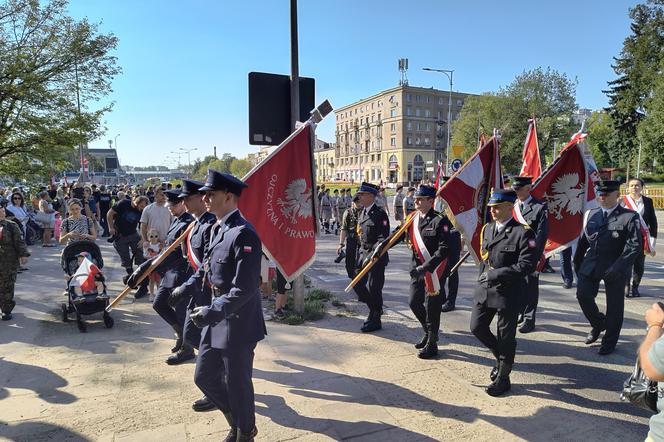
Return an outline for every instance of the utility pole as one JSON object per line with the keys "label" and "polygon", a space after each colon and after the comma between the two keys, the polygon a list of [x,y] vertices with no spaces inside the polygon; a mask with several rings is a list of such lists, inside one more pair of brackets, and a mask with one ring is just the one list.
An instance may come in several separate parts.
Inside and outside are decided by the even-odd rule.
{"label": "utility pole", "polygon": [[[295,125],[300,116],[299,101],[299,65],[298,42],[297,2],[297,0],[290,0],[290,33],[291,55],[291,75],[290,92],[291,114],[291,132],[295,131]],[[297,313],[303,314],[304,310],[304,275],[299,275],[293,282],[294,307]]]}
{"label": "utility pole", "polygon": [[447,126],[447,137],[446,156],[445,163],[446,165],[445,170],[445,174],[449,174],[449,154],[451,139],[451,118],[452,98],[453,80],[453,76],[454,70],[440,69],[435,69],[426,67],[422,70],[436,72],[444,74],[448,77],[449,81],[448,111]]}
{"label": "utility pole", "polygon": [[88,181],[88,178],[84,164],[84,156],[83,139],[83,135],[80,127],[81,121],[81,107],[80,100],[79,81],[77,61],[74,65],[75,71],[76,93],[77,106],[78,114],[79,134],[81,138],[79,145],[79,152],[80,172],[78,180],[79,183],[84,183]]}

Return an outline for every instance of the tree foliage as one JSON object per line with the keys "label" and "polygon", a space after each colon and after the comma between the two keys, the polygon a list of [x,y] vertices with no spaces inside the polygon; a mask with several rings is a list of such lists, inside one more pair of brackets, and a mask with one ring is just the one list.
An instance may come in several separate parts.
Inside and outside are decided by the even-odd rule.
{"label": "tree foliage", "polygon": [[210,169],[225,173],[229,173],[237,177],[241,178],[249,172],[254,165],[247,159],[239,159],[229,153],[224,153],[220,159],[214,156],[207,156],[201,160],[202,159],[197,159],[192,166],[194,171],[192,177],[195,179],[204,180],[207,175],[207,170]]}
{"label": "tree foliage", "polygon": [[488,136],[492,135],[494,127],[501,132],[501,154],[503,166],[508,172],[516,173],[521,163],[521,157],[527,130],[527,122],[529,118],[536,117],[541,157],[552,159],[553,154],[554,140],[562,143],[578,130],[571,118],[576,106],[575,98],[576,90],[576,83],[564,74],[550,68],[537,68],[519,75],[506,87],[502,88],[496,93],[489,93],[468,98],[462,110],[460,117],[453,125],[453,145],[463,145],[466,149],[466,156],[476,150],[478,142],[478,130]]}
{"label": "tree foliage", "polygon": [[[38,0],[6,0],[0,7],[0,160],[0,171],[7,173],[10,165],[27,160],[38,160],[45,164],[55,164],[65,160],[66,154],[76,145],[101,135],[103,131],[100,117],[112,107],[108,105],[90,110],[88,103],[96,104],[111,91],[111,81],[120,71],[115,58],[111,53],[117,44],[117,38],[111,34],[100,34],[96,25],[84,20],[77,21],[66,14],[67,0],[51,0],[43,3]],[[78,110],[77,89],[80,97],[80,114]]]}

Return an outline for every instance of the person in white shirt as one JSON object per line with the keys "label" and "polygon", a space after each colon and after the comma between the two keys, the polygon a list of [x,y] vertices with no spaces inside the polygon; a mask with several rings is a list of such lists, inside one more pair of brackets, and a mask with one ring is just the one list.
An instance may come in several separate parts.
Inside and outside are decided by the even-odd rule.
{"label": "person in white shirt", "polygon": [[162,188],[158,188],[155,192],[155,201],[147,206],[143,209],[140,220],[140,229],[141,237],[143,242],[148,242],[148,232],[153,229],[157,231],[159,235],[159,242],[163,245],[165,240],[173,218],[166,205],[166,197]]}

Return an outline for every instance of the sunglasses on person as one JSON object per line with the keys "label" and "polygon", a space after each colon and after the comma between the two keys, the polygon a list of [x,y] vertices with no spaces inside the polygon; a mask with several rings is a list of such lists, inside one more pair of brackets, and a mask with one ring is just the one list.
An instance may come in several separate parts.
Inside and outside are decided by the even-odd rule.
{"label": "sunglasses on person", "polygon": [[16,197],[12,197],[12,200],[24,200],[19,196],[14,196]]}
{"label": "sunglasses on person", "polygon": [[148,238],[158,238],[158,235],[148,235]]}

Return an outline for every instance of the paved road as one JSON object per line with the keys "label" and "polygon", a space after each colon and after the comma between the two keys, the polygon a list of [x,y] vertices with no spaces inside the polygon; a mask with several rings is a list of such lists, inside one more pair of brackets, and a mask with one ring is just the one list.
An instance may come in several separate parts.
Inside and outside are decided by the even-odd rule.
{"label": "paved road", "polygon": [[[319,239],[316,262],[308,272],[316,285],[331,289],[356,315],[334,310],[322,320],[297,327],[268,323],[269,336],[257,346],[254,378],[257,402],[257,421],[260,441],[379,440],[389,441],[444,440],[569,440],[642,441],[647,431],[647,415],[618,399],[618,392],[633,363],[634,353],[643,335],[643,312],[663,292],[662,259],[648,260],[642,299],[626,300],[626,319],[618,351],[607,357],[598,356],[596,347],[582,344],[589,327],[580,312],[572,290],[563,290],[558,275],[544,275],[541,284],[541,305],[536,333],[520,335],[511,396],[491,399],[484,392],[492,357],[468,331],[470,298],[476,272],[471,264],[462,265],[458,309],[443,316],[439,359],[431,361],[418,360],[412,345],[421,335],[407,304],[407,251],[402,245],[392,250],[385,291],[386,310],[382,331],[368,336],[358,332],[367,310],[342,291],[347,282],[342,265],[333,264],[336,239],[329,235]],[[99,320],[91,320],[88,333],[80,334],[73,323],[59,322],[58,305],[64,285],[56,249],[35,248],[29,271],[19,276],[15,321],[0,324],[0,440],[202,441],[219,440],[227,427],[220,413],[193,413],[188,406],[199,394],[193,384],[193,363],[171,368],[163,363],[172,343],[171,331],[144,300],[123,305],[114,312],[116,327],[108,331]],[[109,281],[119,281],[121,274],[114,252],[104,241],[103,247]],[[122,287],[113,282],[110,289],[116,293]]]}

